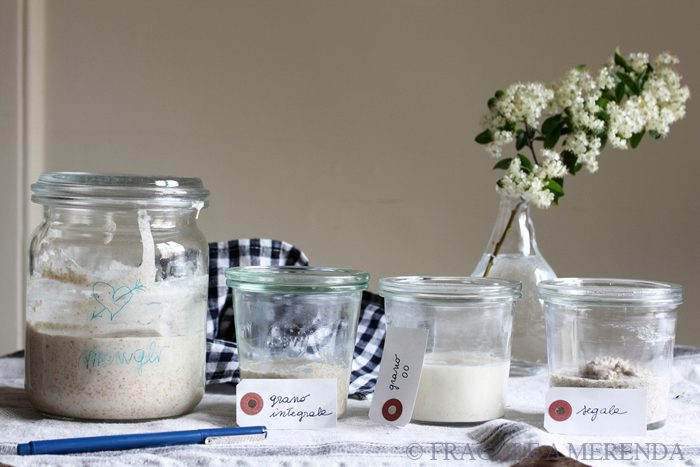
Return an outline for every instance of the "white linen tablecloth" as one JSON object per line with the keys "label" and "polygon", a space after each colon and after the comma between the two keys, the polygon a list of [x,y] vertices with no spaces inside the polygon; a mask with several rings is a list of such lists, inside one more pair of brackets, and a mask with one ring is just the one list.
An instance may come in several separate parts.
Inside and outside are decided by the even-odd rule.
{"label": "white linen tablecloth", "polygon": [[223,427],[235,424],[235,397],[230,386],[209,387],[203,400],[193,413],[173,419],[136,423],[86,423],[45,418],[31,407],[24,392],[24,366],[21,358],[0,358],[0,463],[16,466],[35,465],[154,465],[165,466],[198,465],[277,465],[282,463],[286,466],[341,465],[402,465],[407,466],[434,465],[445,461],[470,465],[511,465],[539,445],[553,445],[561,452],[590,465],[700,465],[700,354],[676,357],[668,421],[663,428],[647,432],[646,437],[581,437],[554,435],[544,432],[542,411],[547,384],[546,374],[509,379],[506,418],[475,426],[451,427],[411,424],[401,429],[374,424],[368,418],[369,401],[349,401],[347,412],[334,429],[289,431],[271,430],[266,440],[226,446],[193,445],[58,456],[15,456],[17,443],[44,439]]}

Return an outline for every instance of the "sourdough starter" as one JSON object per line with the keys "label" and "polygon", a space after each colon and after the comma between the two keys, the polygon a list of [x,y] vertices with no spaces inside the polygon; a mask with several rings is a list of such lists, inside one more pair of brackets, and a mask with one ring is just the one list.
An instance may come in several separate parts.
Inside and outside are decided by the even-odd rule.
{"label": "sourdough starter", "polygon": [[161,418],[188,412],[198,404],[204,392],[205,333],[179,336],[144,335],[102,336],[78,335],[50,324],[27,327],[27,352],[26,387],[29,400],[38,410],[55,415],[75,418],[109,420],[131,420]]}
{"label": "sourdough starter", "polygon": [[[50,269],[42,271],[31,278],[28,285],[25,386],[30,401],[39,411],[62,417],[102,420],[134,420],[169,417],[189,412],[201,399],[204,392],[205,348],[204,322],[206,310],[206,276],[176,278],[143,284],[139,280],[140,268],[128,268],[115,262],[111,271],[98,271],[103,289],[96,289],[86,274],[77,274],[67,277],[52,274]],[[115,300],[110,292],[125,293],[128,287],[131,295]],[[96,290],[100,290],[99,302],[95,298]]]}
{"label": "sourdough starter", "polygon": [[427,353],[423,364],[416,402],[413,413],[412,419],[418,421],[444,423],[464,423],[485,421],[501,417],[504,413],[505,389],[509,371],[509,361],[499,360],[486,356],[464,356],[462,352]]}

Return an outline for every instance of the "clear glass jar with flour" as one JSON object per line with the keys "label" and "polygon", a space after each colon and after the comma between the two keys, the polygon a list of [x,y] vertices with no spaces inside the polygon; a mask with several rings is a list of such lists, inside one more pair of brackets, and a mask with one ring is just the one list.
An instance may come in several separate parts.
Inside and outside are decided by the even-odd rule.
{"label": "clear glass jar with flour", "polygon": [[362,295],[368,284],[369,274],[362,271],[336,268],[247,266],[227,269],[227,283],[233,290],[235,328],[239,357],[241,379],[276,379],[321,378],[335,379],[337,384],[337,412],[339,417],[345,412]]}
{"label": "clear glass jar with flour", "polygon": [[454,424],[475,423],[503,417],[505,409],[505,391],[509,373],[514,302],[521,296],[521,283],[496,279],[461,277],[429,277],[407,276],[380,279],[380,294],[384,297],[388,326],[428,329],[428,339],[416,401],[412,416],[413,421],[438,424]]}
{"label": "clear glass jar with flour", "polygon": [[544,300],[547,329],[548,359],[550,387],[565,387],[645,389],[647,428],[654,429],[663,426],[667,417],[678,306],[683,302],[682,288],[678,285],[658,282],[618,279],[588,279],[571,278],[540,282],[539,295]]}
{"label": "clear glass jar with flour", "polygon": [[208,192],[197,178],[71,173],[46,173],[32,187],[33,201],[44,205],[44,221],[35,231],[31,244],[27,289],[26,344],[26,392],[33,406],[41,412],[58,417],[98,420],[141,420],[176,416],[192,410],[202,398],[205,380],[205,329],[207,306],[208,246],[196,223],[200,210],[206,206]]}

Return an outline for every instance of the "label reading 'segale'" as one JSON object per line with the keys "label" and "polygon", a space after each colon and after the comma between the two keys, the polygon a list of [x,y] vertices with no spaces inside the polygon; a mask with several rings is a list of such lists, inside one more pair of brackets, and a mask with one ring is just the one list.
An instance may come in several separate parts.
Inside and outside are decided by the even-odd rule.
{"label": "label reading 'segale'", "polygon": [[550,433],[580,435],[626,435],[637,436],[646,434],[646,390],[639,389],[553,387],[547,393],[544,414],[544,426]]}
{"label": "label reading 'segale'", "polygon": [[378,423],[396,426],[404,426],[410,422],[417,394],[427,341],[428,330],[424,328],[408,328],[388,327],[386,333],[379,373],[369,413],[369,418]]}

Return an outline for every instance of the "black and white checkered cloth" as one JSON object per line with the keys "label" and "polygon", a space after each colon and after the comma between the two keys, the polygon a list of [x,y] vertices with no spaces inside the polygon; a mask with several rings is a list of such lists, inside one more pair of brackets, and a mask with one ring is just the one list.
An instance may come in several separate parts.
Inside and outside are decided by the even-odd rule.
{"label": "black and white checkered cloth", "polygon": [[[207,364],[206,375],[208,383],[239,382],[239,375],[231,290],[226,284],[225,270],[230,267],[254,265],[267,266],[308,266],[308,259],[304,253],[289,243],[267,239],[240,239],[209,244],[209,275],[207,337]],[[365,291],[363,293],[351,374],[349,393],[353,398],[363,398],[374,391],[385,335],[385,321],[383,299],[379,296]]]}

